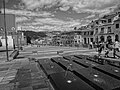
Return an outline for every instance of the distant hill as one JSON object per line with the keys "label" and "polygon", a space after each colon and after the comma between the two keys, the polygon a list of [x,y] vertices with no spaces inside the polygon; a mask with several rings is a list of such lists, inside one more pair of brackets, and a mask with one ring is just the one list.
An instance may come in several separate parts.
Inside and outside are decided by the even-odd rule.
{"label": "distant hill", "polygon": [[40,32],[28,31],[23,31],[25,36],[35,39],[38,39],[40,37],[46,37],[46,35],[47,37],[46,32]]}

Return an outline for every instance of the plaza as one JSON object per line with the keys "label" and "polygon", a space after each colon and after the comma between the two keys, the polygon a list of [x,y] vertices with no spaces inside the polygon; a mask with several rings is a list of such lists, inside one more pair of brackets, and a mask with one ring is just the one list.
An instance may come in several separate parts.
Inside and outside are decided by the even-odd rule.
{"label": "plaza", "polygon": [[[68,74],[68,75],[72,75],[79,83],[79,80],[81,80],[79,76],[75,76],[77,75],[73,73],[70,73],[75,70],[76,71],[78,72],[79,70],[83,69],[84,72],[84,68],[88,68],[92,65],[94,65],[97,67],[98,65],[101,66],[101,64],[91,61],[83,59],[81,62],[80,59],[78,57],[84,57],[84,54],[85,55],[89,56],[93,56],[98,54],[95,49],[91,49],[79,47],[80,48],[72,47],[68,47],[50,46],[43,46],[39,47],[35,46],[28,45],[30,46],[25,46],[22,51],[19,51],[19,54],[16,59],[14,59],[8,62],[6,62],[6,57],[5,52],[1,52],[1,57],[2,55],[4,56],[0,58],[0,90],[57,90],[54,86],[53,82],[54,83],[58,84],[57,83],[54,78],[56,77],[54,75],[53,80],[52,82],[50,78],[48,78],[48,77],[55,74],[56,75],[60,73],[61,75],[64,71],[69,73]],[[72,60],[74,61],[70,62],[73,66],[71,67],[70,71],[66,71],[65,66],[66,68],[70,65],[65,61],[68,60],[69,62],[69,59],[75,59],[76,61]],[[88,88],[90,88],[90,90],[93,90],[99,87],[94,87],[90,85],[89,84],[88,82],[84,83],[81,82],[81,84],[87,85]],[[70,90],[73,90],[72,87],[76,88],[74,87],[78,84],[76,82],[75,86],[71,86]],[[59,60],[56,60],[60,58],[61,59],[60,63],[61,63],[59,67]],[[49,67],[49,65],[52,65],[54,66],[52,70],[51,66]],[[64,84],[62,84],[63,86],[63,88],[59,90],[64,90]],[[55,71],[58,69],[57,68],[61,70],[59,71]],[[9,54],[13,52],[11,51],[9,51]],[[56,52],[61,51],[63,52],[58,53]],[[85,61],[89,62],[87,63],[83,62]],[[82,64],[86,66],[81,66]],[[61,79],[63,78],[60,75]],[[47,68],[48,66],[49,68],[49,70]],[[87,77],[85,73],[86,79]],[[118,58],[117,62],[119,60]],[[81,73],[84,74],[84,73],[85,72]],[[106,78],[108,76],[107,74]],[[81,63],[80,65],[78,64]],[[82,54],[83,56],[81,56]],[[55,67],[56,69],[54,69]],[[94,70],[93,68],[92,70]],[[83,79],[82,81],[84,81]],[[118,82],[117,80],[116,82]],[[59,86],[60,84],[58,86],[60,88]],[[77,59],[76,57],[77,56]],[[61,66],[62,65],[64,66]],[[93,67],[95,66],[92,66]]]}

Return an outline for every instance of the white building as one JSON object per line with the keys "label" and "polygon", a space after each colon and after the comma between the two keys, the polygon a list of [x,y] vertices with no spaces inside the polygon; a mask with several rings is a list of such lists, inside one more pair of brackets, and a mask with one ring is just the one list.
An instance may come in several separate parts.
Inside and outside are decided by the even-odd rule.
{"label": "white building", "polygon": [[[6,17],[6,27],[7,37],[8,47],[13,47],[14,45],[13,36],[13,32],[16,32],[14,31],[13,31],[13,27],[15,29],[16,28],[15,25],[15,15],[11,14],[7,14],[5,15]],[[4,23],[5,19],[4,21],[4,14],[0,14],[0,41],[2,42],[2,46],[5,47],[6,46],[5,33],[5,28],[4,25],[5,27]]]}

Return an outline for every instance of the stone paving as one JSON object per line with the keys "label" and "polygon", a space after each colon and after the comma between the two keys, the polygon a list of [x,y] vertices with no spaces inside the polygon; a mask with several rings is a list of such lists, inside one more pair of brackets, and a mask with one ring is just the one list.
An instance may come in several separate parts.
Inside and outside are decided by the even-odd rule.
{"label": "stone paving", "polygon": [[[17,59],[15,59],[9,62],[6,62],[6,58],[4,57],[0,58],[0,90],[54,90],[49,82],[49,81],[45,75],[42,70],[39,66],[35,61],[35,59],[46,58],[56,57],[61,56],[67,54],[65,55],[76,54],[83,54],[82,52],[83,52],[82,50],[86,50],[84,52],[84,54],[96,54],[97,53],[93,50],[81,49],[81,51],[72,52],[73,50],[77,50],[77,48],[71,48],[71,51],[69,50],[70,48],[66,47],[68,48],[63,47],[62,49],[65,50],[66,48],[66,50],[62,55],[58,55],[55,51],[55,53],[53,53],[56,49],[61,51],[61,47],[51,47],[51,50],[50,47],[44,47],[40,49],[41,48],[31,47],[25,47],[24,50],[20,52],[20,54]],[[39,51],[38,54],[32,53],[33,50],[37,50]],[[47,50],[49,51],[53,51],[52,54],[48,53]],[[42,50],[44,50],[43,54],[42,51]],[[39,53],[40,52],[42,53]]]}
{"label": "stone paving", "polygon": [[24,57],[24,55],[20,54],[17,59],[15,59],[9,62],[6,62],[6,58],[4,57],[0,59],[0,90],[53,90],[50,85],[49,81],[41,69],[34,60],[29,60],[29,59]]}
{"label": "stone paving", "polygon": [[17,59],[11,62],[4,63],[0,64],[0,90],[39,90],[37,89],[42,90],[48,90],[49,88],[49,82],[47,78],[41,69],[41,67],[40,69],[35,61],[30,61],[26,58],[22,59]]}

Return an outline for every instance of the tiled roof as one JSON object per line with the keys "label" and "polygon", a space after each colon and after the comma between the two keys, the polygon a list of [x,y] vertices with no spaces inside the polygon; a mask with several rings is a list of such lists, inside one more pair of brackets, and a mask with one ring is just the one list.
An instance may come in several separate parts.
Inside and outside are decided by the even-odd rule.
{"label": "tiled roof", "polygon": [[120,18],[118,18],[118,19],[113,22],[117,22],[120,21]]}
{"label": "tiled roof", "polygon": [[118,14],[113,14],[109,15],[105,15],[100,19],[106,19],[113,18]]}

